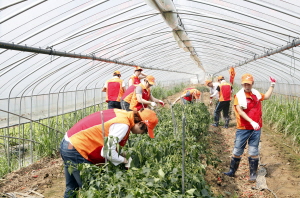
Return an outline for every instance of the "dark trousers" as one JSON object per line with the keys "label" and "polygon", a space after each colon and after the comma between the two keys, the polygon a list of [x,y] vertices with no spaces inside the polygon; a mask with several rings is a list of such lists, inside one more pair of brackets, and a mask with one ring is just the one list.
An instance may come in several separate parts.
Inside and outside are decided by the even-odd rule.
{"label": "dark trousers", "polygon": [[214,120],[217,124],[219,122],[220,114],[221,111],[223,111],[223,115],[226,121],[226,119],[229,119],[229,115],[228,112],[229,114],[230,101],[221,101],[220,103],[220,100],[217,104],[216,108],[214,112]]}
{"label": "dark trousers", "polygon": [[120,102],[116,101],[108,101],[108,109],[112,109],[116,108],[117,109],[122,109],[121,106]]}
{"label": "dark trousers", "polygon": [[122,109],[127,111],[131,111],[133,110],[129,109],[130,105],[129,103],[123,100],[122,99],[121,104]]}
{"label": "dark trousers", "polygon": [[[80,173],[76,166],[81,163],[87,163],[91,164],[91,162],[90,162],[83,157],[81,155],[74,147],[70,148],[69,147],[69,142],[67,142],[63,137],[63,139],[60,145],[60,153],[62,158],[64,162],[64,170],[66,182],[66,188],[64,196],[64,198],[68,198],[76,195],[72,191],[77,190],[82,187],[82,182],[80,177]],[[73,168],[71,175],[68,171],[68,167],[70,166],[74,167]]]}

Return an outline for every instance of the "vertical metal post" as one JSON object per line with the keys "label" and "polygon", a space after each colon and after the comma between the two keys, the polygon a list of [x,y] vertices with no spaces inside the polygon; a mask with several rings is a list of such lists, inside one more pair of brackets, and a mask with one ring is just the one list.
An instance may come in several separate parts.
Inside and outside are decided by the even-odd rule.
{"label": "vertical metal post", "polygon": [[185,176],[184,178],[185,174],[185,124],[186,120],[185,115],[183,115],[182,120],[182,194],[185,194]]}
{"label": "vertical metal post", "polygon": [[62,116],[61,114],[62,120],[62,126],[61,126],[63,130],[64,128],[64,92],[62,92]]}
{"label": "vertical metal post", "polygon": [[[104,142],[103,146],[103,150],[105,150],[105,131],[104,122],[104,118],[103,111],[100,111],[101,121],[103,136],[103,144]],[[105,157],[105,165],[107,162],[107,154]],[[106,171],[108,171],[108,167],[106,165]]]}
{"label": "vertical metal post", "polygon": [[[7,115],[7,125],[8,127],[4,130],[6,131],[5,136],[6,141],[4,142],[6,151],[6,155],[8,167],[10,167],[11,167],[11,162],[9,148],[10,150],[9,137],[9,132],[10,128],[9,126],[10,122],[9,124],[10,119],[9,114],[8,112]],[[10,97],[9,95],[8,102],[8,106],[7,111],[9,112],[10,110]],[[11,168],[9,170],[10,172]]]}
{"label": "vertical metal post", "polygon": [[33,163],[33,140],[32,142],[33,138],[33,132],[32,134],[33,130],[33,124],[31,120],[33,119],[33,113],[32,106],[33,108],[33,103],[32,94],[31,96],[31,107],[30,116],[31,114],[30,119],[31,119],[30,122],[30,141],[31,139],[30,144],[30,163]]}
{"label": "vertical metal post", "polygon": [[75,120],[77,123],[77,111],[76,107],[77,109],[76,103],[77,105],[77,88],[75,91],[75,98],[74,96],[75,100],[75,106],[74,104],[75,110],[74,108],[75,112],[74,110],[75,116]]}

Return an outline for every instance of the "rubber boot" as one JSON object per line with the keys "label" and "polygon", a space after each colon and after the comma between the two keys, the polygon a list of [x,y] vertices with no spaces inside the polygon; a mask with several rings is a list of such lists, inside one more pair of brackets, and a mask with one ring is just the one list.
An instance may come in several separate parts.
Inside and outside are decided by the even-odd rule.
{"label": "rubber boot", "polygon": [[228,117],[226,120],[225,118],[225,123],[223,128],[228,128],[229,126],[229,121],[230,121]]}
{"label": "rubber boot", "polygon": [[210,126],[218,127],[219,125],[218,121],[217,123],[216,121],[215,123]]}
{"label": "rubber boot", "polygon": [[249,157],[248,160],[249,158],[249,163],[250,175],[249,182],[255,182],[257,177],[257,172],[259,159],[257,158],[253,158]]}
{"label": "rubber boot", "polygon": [[224,174],[230,176],[230,177],[234,177],[235,176],[235,172],[236,172],[239,166],[241,158],[236,158],[232,157],[231,159],[230,168],[229,172],[224,172]]}

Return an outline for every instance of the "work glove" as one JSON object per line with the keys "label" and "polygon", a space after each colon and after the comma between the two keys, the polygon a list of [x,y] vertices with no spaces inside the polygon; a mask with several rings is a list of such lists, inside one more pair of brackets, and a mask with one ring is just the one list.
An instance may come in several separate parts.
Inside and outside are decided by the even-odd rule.
{"label": "work glove", "polygon": [[209,105],[212,105],[212,101],[213,97],[210,97]]}
{"label": "work glove", "polygon": [[129,169],[131,164],[132,158],[130,156],[128,160],[127,159],[128,163],[125,164],[125,168],[128,169]]}
{"label": "work glove", "polygon": [[276,79],[271,77],[269,77],[271,84],[272,87],[274,87],[276,83]]}
{"label": "work glove", "polygon": [[155,102],[151,102],[151,106],[154,107],[156,106],[156,103]]}
{"label": "work glove", "polygon": [[160,105],[163,106],[165,105],[163,101],[161,100],[159,100]]}
{"label": "work glove", "polygon": [[260,128],[259,124],[257,122],[253,121],[249,123],[252,125],[252,126],[254,130],[259,130]]}

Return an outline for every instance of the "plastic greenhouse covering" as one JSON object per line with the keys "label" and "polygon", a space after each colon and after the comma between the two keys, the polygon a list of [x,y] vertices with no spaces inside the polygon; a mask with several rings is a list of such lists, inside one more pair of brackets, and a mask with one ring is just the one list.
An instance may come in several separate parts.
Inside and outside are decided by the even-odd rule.
{"label": "plastic greenhouse covering", "polygon": [[235,83],[239,83],[241,75],[245,73],[252,73],[257,87],[263,88],[269,85],[269,76],[276,78],[278,82],[276,92],[293,96],[299,96],[300,73],[299,69],[300,52],[298,48],[300,27],[300,1],[290,0],[137,0],[59,0],[0,0],[0,74],[1,78],[0,89],[0,128],[4,128],[27,122],[26,119],[7,113],[7,111],[36,120],[59,115],[103,102],[101,90],[106,80],[110,79],[115,70],[121,71],[122,77],[126,82],[133,73],[134,66],[142,67],[146,73],[155,77],[158,84],[167,86],[193,80],[203,84],[205,79],[211,79],[215,76],[222,75],[229,79],[229,68],[234,67],[236,72]]}

